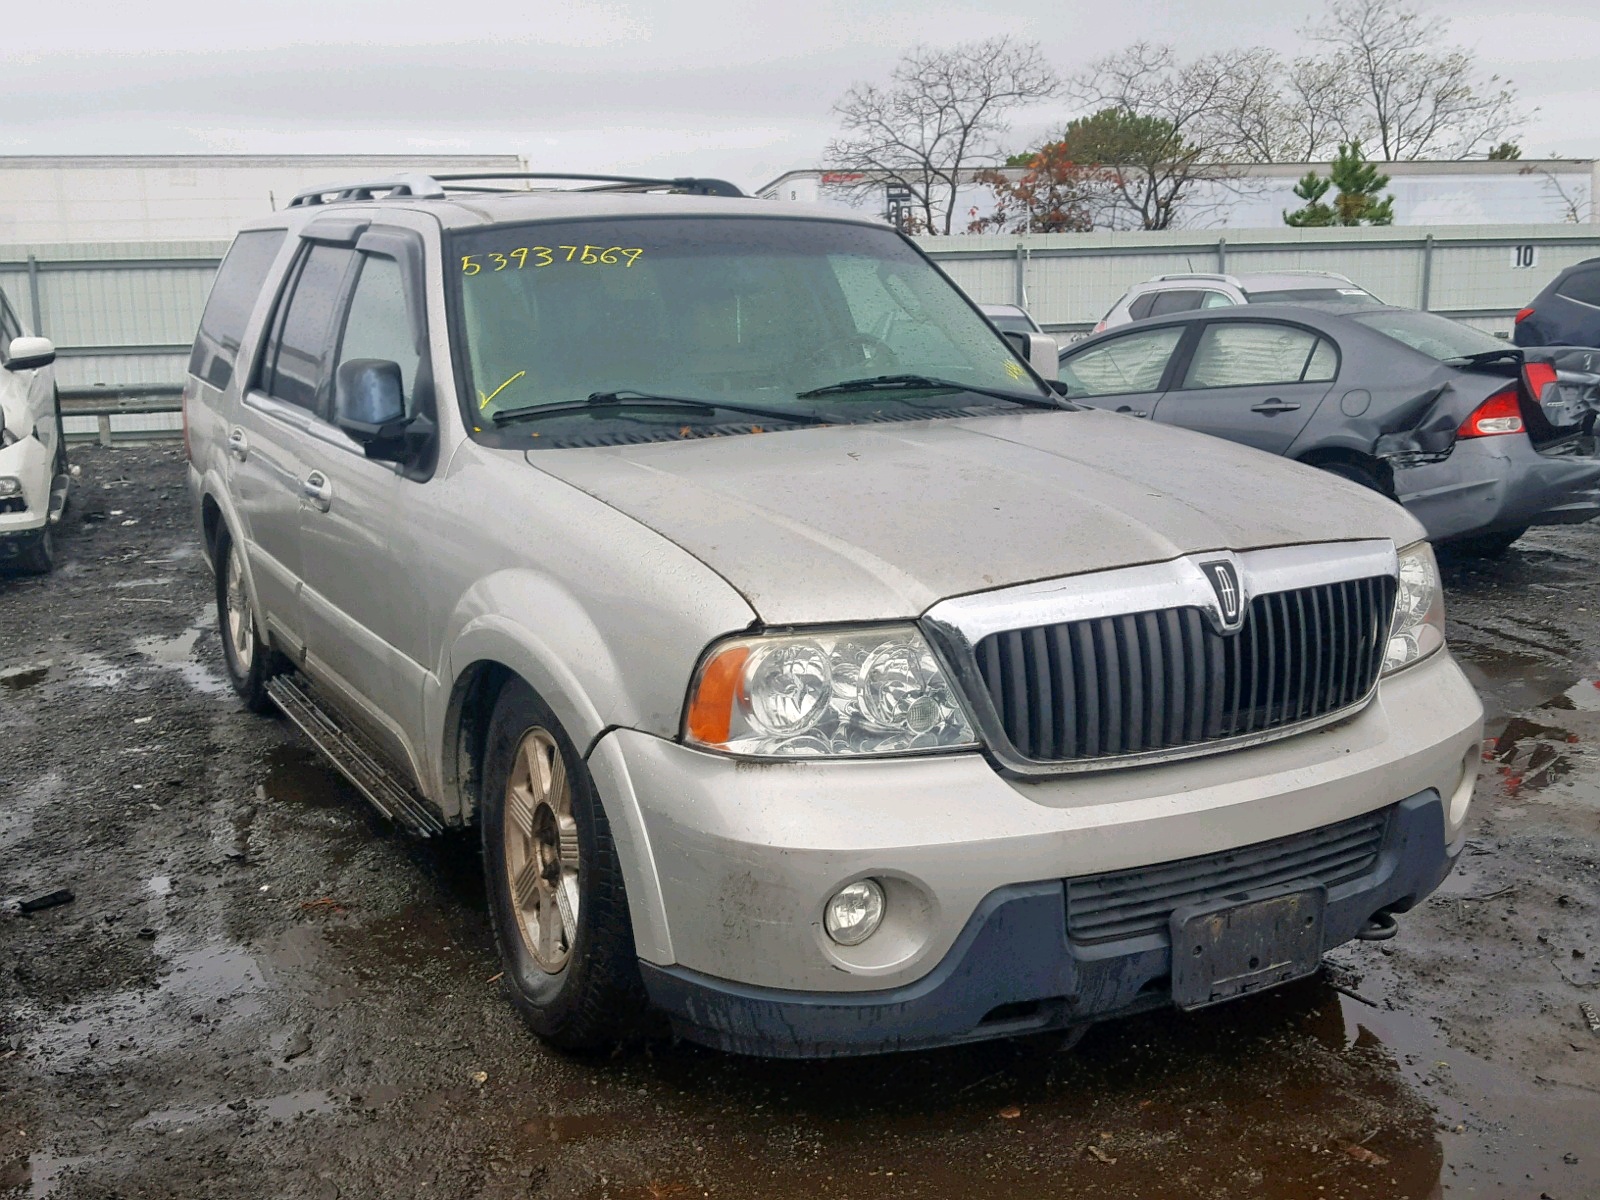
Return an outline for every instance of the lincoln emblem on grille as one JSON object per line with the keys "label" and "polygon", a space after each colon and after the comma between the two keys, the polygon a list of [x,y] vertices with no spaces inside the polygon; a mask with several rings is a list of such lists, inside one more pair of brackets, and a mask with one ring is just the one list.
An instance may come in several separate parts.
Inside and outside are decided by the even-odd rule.
{"label": "lincoln emblem on grille", "polygon": [[1226,560],[1217,560],[1200,564],[1217,596],[1222,631],[1235,633],[1242,625],[1242,594],[1237,573],[1233,564]]}

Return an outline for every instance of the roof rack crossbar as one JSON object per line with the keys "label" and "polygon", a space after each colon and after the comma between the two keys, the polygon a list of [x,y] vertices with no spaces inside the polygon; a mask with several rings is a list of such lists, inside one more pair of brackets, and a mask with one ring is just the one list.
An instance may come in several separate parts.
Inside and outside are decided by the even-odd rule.
{"label": "roof rack crossbar", "polygon": [[740,198],[746,194],[735,185],[720,179],[697,177],[664,178],[599,174],[531,172],[442,173],[433,177],[440,185],[496,180],[505,181],[522,180],[588,182],[597,186],[581,190],[641,190],[668,189],[700,195]]}
{"label": "roof rack crossbar", "polygon": [[354,200],[370,200],[375,198],[374,193],[383,193],[389,196],[407,196],[419,198],[441,198],[445,191],[434,178],[422,173],[403,173],[387,179],[358,183],[317,187],[300,191],[290,201],[288,207],[303,207]]}

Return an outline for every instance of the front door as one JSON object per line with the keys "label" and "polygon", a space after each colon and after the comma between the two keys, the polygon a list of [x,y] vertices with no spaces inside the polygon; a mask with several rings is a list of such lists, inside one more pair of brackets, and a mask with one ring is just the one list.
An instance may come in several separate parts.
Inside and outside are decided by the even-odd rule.
{"label": "front door", "polygon": [[1148,417],[1158,404],[1169,365],[1183,340],[1187,326],[1172,325],[1134,331],[1099,341],[1082,349],[1070,348],[1061,356],[1059,378],[1066,386],[1066,396],[1074,401],[1140,418]]}
{"label": "front door", "polygon": [[1300,326],[1270,321],[1229,320],[1209,323],[1201,331],[1181,377],[1160,399],[1153,414],[1154,419],[1281,454],[1288,450],[1337,379],[1339,352],[1330,340]]}
{"label": "front door", "polygon": [[311,424],[302,479],[305,496],[300,528],[304,581],[302,604],[307,634],[307,661],[313,675],[339,691],[345,707],[363,718],[363,724],[397,762],[417,767],[422,718],[422,648],[412,645],[406,631],[415,626],[416,590],[410,575],[423,564],[399,560],[394,551],[394,524],[427,483],[406,478],[395,464],[372,460],[332,422],[331,400],[340,364],[357,358],[397,362],[409,407],[416,403],[416,381],[424,343],[415,288],[396,256],[368,251],[371,245],[384,245],[397,235],[375,231],[362,240],[354,282],[330,359],[330,408]]}

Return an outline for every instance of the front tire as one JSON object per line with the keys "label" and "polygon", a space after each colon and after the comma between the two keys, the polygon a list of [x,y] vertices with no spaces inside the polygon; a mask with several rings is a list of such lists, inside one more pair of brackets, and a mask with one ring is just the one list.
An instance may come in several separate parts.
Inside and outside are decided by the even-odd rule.
{"label": "front tire", "polygon": [[1474,558],[1496,558],[1505,554],[1516,541],[1527,532],[1527,526],[1515,529],[1452,539],[1442,544],[1441,548],[1458,556]]}
{"label": "front tire", "polygon": [[248,709],[261,715],[274,711],[275,707],[266,690],[266,684],[272,673],[273,653],[259,638],[256,618],[243,571],[242,553],[225,527],[217,533],[214,557],[216,568],[216,604],[225,666],[230,682]]}
{"label": "front tire", "polygon": [[55,562],[55,552],[52,528],[46,523],[35,541],[20,553],[16,561],[18,570],[29,575],[46,575],[52,573]]}
{"label": "front tire", "polygon": [[622,1039],[632,1032],[643,1009],[643,993],[619,860],[606,817],[584,762],[550,710],[524,682],[513,679],[502,690],[494,708],[485,748],[479,814],[489,907],[503,965],[505,990],[535,1033],[562,1050],[585,1050]]}

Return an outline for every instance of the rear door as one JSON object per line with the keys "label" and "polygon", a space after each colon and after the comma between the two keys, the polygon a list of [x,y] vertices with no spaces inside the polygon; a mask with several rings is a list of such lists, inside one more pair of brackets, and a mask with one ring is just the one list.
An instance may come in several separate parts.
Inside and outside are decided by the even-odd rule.
{"label": "rear door", "polygon": [[1339,349],[1330,339],[1306,327],[1284,322],[1257,320],[1210,321],[1202,325],[1173,382],[1155,407],[1154,419],[1281,454],[1294,442],[1338,377]]}
{"label": "rear door", "polygon": [[247,547],[258,599],[270,629],[296,659],[303,655],[306,631],[299,597],[303,577],[300,532],[308,428],[321,402],[332,344],[334,315],[355,254],[351,247],[314,241],[306,235],[278,299],[252,384],[246,391],[228,435],[230,488],[247,534]]}
{"label": "rear door", "polygon": [[1156,407],[1188,327],[1180,324],[1139,329],[1099,340],[1083,348],[1071,347],[1061,356],[1059,378],[1067,386],[1067,397],[1073,401],[1138,417],[1147,417]]}

